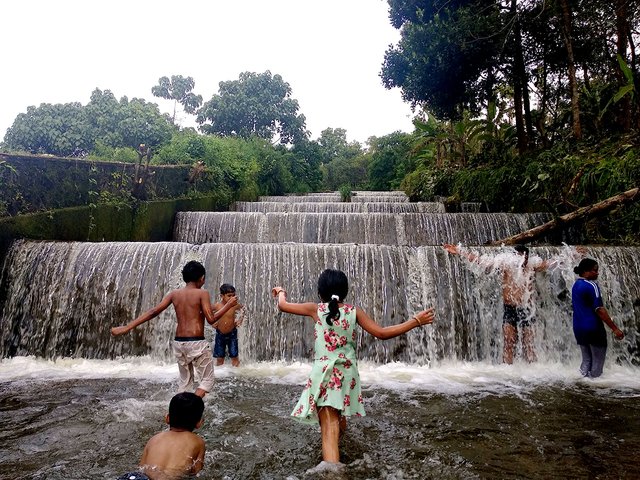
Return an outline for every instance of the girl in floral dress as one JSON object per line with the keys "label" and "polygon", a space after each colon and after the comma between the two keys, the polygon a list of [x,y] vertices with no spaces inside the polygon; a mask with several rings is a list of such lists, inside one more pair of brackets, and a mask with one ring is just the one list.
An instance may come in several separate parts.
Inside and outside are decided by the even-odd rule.
{"label": "girl in floral dress", "polygon": [[380,326],[360,308],[344,303],[348,290],[348,279],[342,271],[329,269],[322,272],[318,280],[318,293],[322,303],[292,303],[287,301],[285,290],[279,286],[272,288],[272,294],[277,300],[279,309],[284,312],[298,315],[311,317],[314,322],[315,356],[311,373],[300,398],[292,413],[292,417],[304,423],[320,423],[322,439],[322,454],[324,462],[335,463],[340,462],[338,444],[340,433],[346,426],[346,416],[365,416],[355,351],[356,343],[356,324],[375,337],[385,340],[401,335],[414,328],[433,323],[434,317],[433,307],[422,311],[402,323],[386,327]]}

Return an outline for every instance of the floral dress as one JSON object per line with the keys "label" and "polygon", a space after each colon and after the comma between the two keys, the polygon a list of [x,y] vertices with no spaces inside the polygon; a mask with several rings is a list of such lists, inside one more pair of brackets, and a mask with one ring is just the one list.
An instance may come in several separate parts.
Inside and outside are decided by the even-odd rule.
{"label": "floral dress", "polygon": [[365,416],[355,352],[356,326],[356,310],[354,306],[345,304],[340,308],[340,316],[338,320],[333,320],[333,325],[328,325],[325,318],[328,311],[328,303],[319,303],[317,313],[319,318],[314,327],[315,349],[315,359],[311,372],[301,396],[293,411],[291,416],[304,423],[318,423],[317,408],[324,406],[330,406],[336,408],[345,416]]}

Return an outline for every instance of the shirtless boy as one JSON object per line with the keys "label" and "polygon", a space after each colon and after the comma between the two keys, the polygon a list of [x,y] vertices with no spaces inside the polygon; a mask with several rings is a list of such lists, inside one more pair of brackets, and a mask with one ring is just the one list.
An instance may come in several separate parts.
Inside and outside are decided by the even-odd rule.
{"label": "shirtless boy", "polygon": [[[512,365],[518,336],[518,327],[522,327],[522,342],[524,356],[527,362],[535,362],[537,359],[534,347],[534,332],[533,325],[535,321],[533,304],[534,282],[535,273],[546,270],[559,260],[543,260],[537,257],[533,263],[529,263],[529,249],[523,245],[515,245],[515,253],[523,257],[521,262],[510,262],[499,266],[502,272],[503,322],[503,336],[504,340],[503,353],[503,362]],[[477,262],[479,257],[475,254],[467,251],[461,251],[456,245],[445,244],[444,249],[451,254],[457,254],[462,255],[472,262]],[[576,250],[579,254],[584,254],[584,249],[579,246]]]}
{"label": "shirtless boy", "polygon": [[[226,283],[220,286],[221,301],[212,306],[216,314],[225,310],[216,326],[216,334],[213,355],[216,359],[216,366],[223,365],[227,349],[233,366],[238,367],[240,363],[238,356],[238,334],[237,327],[242,324],[244,317],[244,306],[238,303],[235,287]],[[230,309],[228,306],[230,302],[234,302]]]}
{"label": "shirtless boy", "polygon": [[193,476],[203,468],[205,451],[205,441],[192,430],[202,427],[204,406],[202,398],[190,392],[183,392],[175,395],[170,401],[169,412],[165,417],[165,421],[170,426],[169,430],[161,432],[153,436],[146,444],[140,462],[140,469],[142,473],[134,472],[123,475],[117,480],[145,480],[175,480]]}
{"label": "shirtless boy", "polygon": [[190,261],[183,268],[182,275],[186,285],[167,294],[158,305],[145,312],[127,325],[112,328],[111,333],[115,336],[121,335],[156,317],[168,307],[173,304],[177,320],[173,349],[179,368],[180,379],[178,391],[184,392],[194,380],[194,372],[200,382],[195,392],[198,396],[203,397],[212,389],[214,381],[213,360],[209,343],[204,338],[204,320],[215,327],[219,318],[236,305],[237,300],[231,299],[216,312],[211,309],[210,296],[208,292],[202,289],[205,281],[205,267],[197,261]]}

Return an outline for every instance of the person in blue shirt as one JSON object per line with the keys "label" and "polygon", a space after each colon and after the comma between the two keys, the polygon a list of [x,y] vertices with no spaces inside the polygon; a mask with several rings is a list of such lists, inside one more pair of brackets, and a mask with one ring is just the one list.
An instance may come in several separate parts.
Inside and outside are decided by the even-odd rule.
{"label": "person in blue shirt", "polygon": [[596,281],[598,277],[598,263],[590,258],[584,258],[573,271],[579,276],[572,289],[573,321],[574,336],[581,350],[582,358],[580,369],[582,375],[588,377],[597,377],[602,374],[607,348],[607,336],[604,326],[605,322],[611,329],[618,340],[624,339],[624,334],[615,324],[603,304],[600,288]]}

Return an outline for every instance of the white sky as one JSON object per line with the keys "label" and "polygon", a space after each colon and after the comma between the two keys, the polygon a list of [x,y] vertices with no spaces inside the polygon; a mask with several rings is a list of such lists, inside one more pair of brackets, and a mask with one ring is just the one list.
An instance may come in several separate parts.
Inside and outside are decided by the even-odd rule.
{"label": "white sky", "polygon": [[[314,140],[326,127],[346,129],[348,139],[364,143],[369,136],[382,136],[398,130],[409,132],[413,130],[411,108],[402,101],[399,89],[385,90],[379,77],[385,50],[399,40],[399,33],[389,24],[386,0],[175,0],[170,2],[163,0],[5,0],[0,5],[0,55],[2,66],[0,97],[0,139],[18,114],[26,111],[28,106],[46,103],[88,102],[93,89],[111,90],[118,99],[138,97],[158,104],[162,111],[172,113],[172,103],[152,96],[151,90],[161,76],[181,75],[194,77],[194,93],[201,94],[205,102],[217,93],[219,81],[237,80],[243,71],[279,73],[290,86]],[[181,123],[191,126],[193,117],[186,116]]]}

